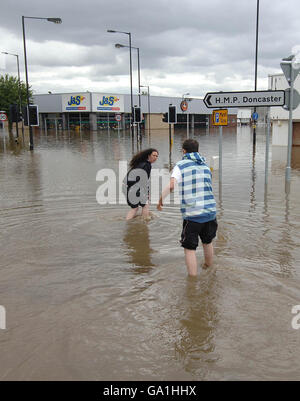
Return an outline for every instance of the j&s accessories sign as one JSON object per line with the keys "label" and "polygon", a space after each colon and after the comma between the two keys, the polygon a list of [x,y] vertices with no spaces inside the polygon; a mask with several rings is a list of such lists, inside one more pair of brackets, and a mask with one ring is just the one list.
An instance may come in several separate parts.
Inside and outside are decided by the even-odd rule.
{"label": "j&s accessories sign", "polygon": [[93,110],[91,111],[98,112],[124,112],[124,96],[122,95],[100,94],[92,94],[92,100]]}

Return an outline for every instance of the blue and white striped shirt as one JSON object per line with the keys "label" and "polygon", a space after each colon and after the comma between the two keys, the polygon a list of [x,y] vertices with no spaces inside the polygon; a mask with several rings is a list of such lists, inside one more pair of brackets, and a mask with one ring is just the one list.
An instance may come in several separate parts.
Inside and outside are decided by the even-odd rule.
{"label": "blue and white striped shirt", "polygon": [[179,161],[176,165],[180,170],[182,179],[179,183],[179,190],[181,205],[181,210],[183,219],[202,223],[216,219],[216,203],[212,192],[211,173],[209,167],[205,164],[205,160],[197,151],[192,153],[186,153],[181,161]]}

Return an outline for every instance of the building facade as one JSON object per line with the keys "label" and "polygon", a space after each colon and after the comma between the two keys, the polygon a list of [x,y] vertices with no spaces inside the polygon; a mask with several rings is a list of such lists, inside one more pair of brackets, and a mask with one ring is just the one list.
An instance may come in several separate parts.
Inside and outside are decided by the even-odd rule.
{"label": "building facade", "polygon": [[[34,95],[34,104],[37,104],[39,109],[40,125],[43,128],[54,128],[66,130],[81,129],[98,130],[110,128],[130,129],[130,117],[131,99],[129,94],[119,94],[88,92],[75,92],[71,93],[51,94],[53,93]],[[187,121],[192,128],[209,126],[212,109],[208,109],[205,105],[202,99],[192,98],[188,99],[188,111],[182,111],[180,107],[182,98],[176,97],[149,96],[144,94],[139,97],[138,95],[133,95],[133,106],[141,106],[144,128],[148,130],[150,122],[151,130],[157,130],[168,129],[168,125],[162,121],[163,114],[167,112],[170,104],[176,106],[177,118],[178,122],[176,127],[186,127]],[[237,109],[229,109],[229,112],[231,125],[236,125]]]}
{"label": "building facade", "polygon": [[[282,107],[270,107],[270,117],[272,124],[272,144],[280,146],[287,146],[288,142],[288,130],[289,112]],[[274,74],[268,76],[268,85],[270,90],[284,90],[290,87],[289,86],[284,74]],[[293,112],[293,146],[300,146],[300,104]],[[298,75],[294,83],[294,87],[300,94],[300,79]]]}

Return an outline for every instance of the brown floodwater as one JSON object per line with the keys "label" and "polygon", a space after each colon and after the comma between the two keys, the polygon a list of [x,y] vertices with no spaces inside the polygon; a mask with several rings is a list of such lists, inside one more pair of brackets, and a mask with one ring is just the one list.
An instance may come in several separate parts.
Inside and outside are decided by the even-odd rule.
{"label": "brown floodwater", "polygon": [[[96,200],[96,192],[100,184],[96,179],[97,172],[105,167],[118,171],[119,161],[130,160],[137,147],[129,133],[109,131],[95,133],[50,131],[35,133],[35,150],[31,152],[14,143],[5,131],[0,130],[0,224],[1,228],[0,303],[6,310],[6,330],[0,330],[0,380],[300,380],[300,330],[292,328],[292,307],[300,304],[300,155],[299,148],[293,148],[290,194],[285,193],[286,148],[270,147],[269,182],[267,189],[264,184],[265,160],[265,127],[258,128],[256,149],[253,154],[251,128],[223,129],[223,181],[220,195],[218,171],[213,170],[213,185],[217,203],[219,228],[215,242],[215,264],[210,271],[200,271],[196,280],[187,277],[183,252],[180,246],[181,218],[178,206],[170,204],[160,213],[151,205],[152,219],[146,223],[139,217],[126,223],[127,205],[99,205]],[[151,133],[151,145],[160,151],[159,159],[154,166],[168,175],[170,166],[181,158],[180,148],[186,134],[182,131],[175,133],[173,150],[170,156],[168,133]],[[218,131],[195,130],[195,138],[199,140],[202,154],[209,160],[211,156],[218,155]],[[200,247],[198,253],[199,266],[203,258]],[[147,136],[141,147],[148,147]]]}

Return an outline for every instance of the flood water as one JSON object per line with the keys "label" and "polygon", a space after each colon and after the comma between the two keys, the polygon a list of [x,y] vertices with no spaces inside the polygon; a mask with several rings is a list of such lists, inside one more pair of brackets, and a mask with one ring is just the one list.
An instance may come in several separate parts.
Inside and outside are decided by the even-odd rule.
{"label": "flood water", "polygon": [[[6,310],[6,330],[0,330],[0,380],[300,380],[300,330],[292,328],[292,307],[300,304],[300,155],[299,148],[293,149],[292,187],[288,196],[285,192],[286,148],[270,147],[269,182],[266,190],[264,183],[265,159],[265,127],[258,129],[255,155],[252,149],[252,137],[248,126],[236,130],[223,129],[223,174],[222,197],[219,193],[218,171],[213,171],[213,185],[217,203],[219,228],[215,242],[215,264],[210,271],[200,271],[196,280],[187,277],[183,252],[179,242],[182,222],[178,206],[170,204],[160,214],[152,204],[153,219],[146,223],[139,217],[126,223],[127,205],[99,205],[95,199],[99,184],[95,178],[99,169],[110,168],[118,172],[119,160],[130,160],[137,147],[127,132],[43,132],[35,134],[35,150],[31,152],[15,146],[6,133],[0,130],[0,224],[1,228],[0,303]],[[151,133],[151,145],[160,151],[159,159],[154,166],[169,172],[169,166],[181,158],[181,143],[186,138],[184,132],[176,132],[170,161],[168,133]],[[209,132],[204,129],[195,132],[195,137],[200,143],[200,153],[208,159],[218,153],[218,130]],[[198,253],[199,266],[203,259],[200,247]],[[144,137],[143,147],[148,147]]]}

